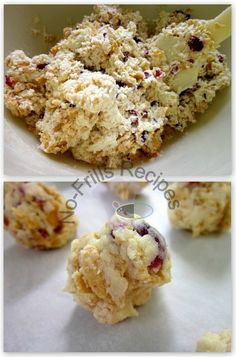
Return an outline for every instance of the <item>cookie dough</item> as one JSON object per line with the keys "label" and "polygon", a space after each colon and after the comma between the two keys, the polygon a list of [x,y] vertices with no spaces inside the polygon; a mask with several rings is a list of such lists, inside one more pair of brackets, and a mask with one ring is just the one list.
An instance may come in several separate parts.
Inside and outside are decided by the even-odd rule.
{"label": "cookie dough", "polygon": [[68,217],[73,212],[66,207],[66,202],[62,195],[54,188],[43,183],[23,182],[17,182],[13,183],[5,183],[4,192],[4,227],[13,235],[17,242],[31,248],[46,249],[58,248],[66,244],[75,234],[77,226],[77,218],[73,215]]}
{"label": "cookie dough", "polygon": [[[153,34],[138,11],[124,10],[117,6],[100,5],[95,7],[91,15],[86,17],[73,28],[64,28],[64,38],[53,47],[48,55],[44,54],[30,58],[21,50],[16,50],[8,55],[5,62],[7,67],[5,89],[5,105],[15,115],[25,120],[30,129],[40,138],[40,147],[44,152],[56,154],[71,151],[75,159],[98,165],[114,168],[119,167],[125,162],[157,157],[163,140],[168,137],[170,130],[183,130],[189,123],[196,122],[195,113],[204,112],[219,90],[230,84],[230,73],[226,63],[225,56],[219,53],[210,33],[207,29],[207,22],[202,20],[191,20],[189,10],[170,13],[161,13]],[[171,46],[171,38],[178,39],[178,46]],[[189,78],[194,80],[191,86],[187,85]],[[187,70],[188,75],[183,78],[181,74]],[[176,51],[169,51],[172,47],[176,47]]]}
{"label": "cookie dough", "polygon": [[197,344],[197,352],[231,352],[231,331],[227,330],[224,330],[224,331],[217,333],[208,332],[203,335],[199,340]]}
{"label": "cookie dough", "polygon": [[192,231],[193,236],[197,236],[207,234],[213,232],[218,232],[228,230],[231,224],[231,187],[230,183],[224,182],[189,182],[185,183],[176,183],[171,185],[175,193],[175,198],[179,203],[179,207],[175,207],[174,209],[169,209],[169,217],[171,222],[175,227]]}
{"label": "cookie dough", "polygon": [[127,200],[128,199],[133,198],[141,192],[142,190],[147,184],[146,182],[107,182],[106,184],[112,192],[116,194],[117,196],[123,200]]}
{"label": "cookie dough", "polygon": [[113,324],[132,316],[137,316],[138,313],[135,307],[146,303],[151,296],[152,289],[156,286],[160,286],[171,281],[171,276],[170,271],[171,265],[170,258],[164,238],[155,229],[145,222],[139,219],[133,219],[129,220],[120,218],[115,215],[99,232],[91,233],[85,235],[73,241],[71,245],[71,253],[68,260],[68,270],[69,278],[65,290],[73,295],[75,300],[87,310],[92,311],[94,316],[100,323]]}

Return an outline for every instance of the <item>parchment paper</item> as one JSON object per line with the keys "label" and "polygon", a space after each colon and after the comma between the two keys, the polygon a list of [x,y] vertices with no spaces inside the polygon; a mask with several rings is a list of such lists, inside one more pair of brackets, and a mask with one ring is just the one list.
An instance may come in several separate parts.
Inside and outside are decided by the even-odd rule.
{"label": "parchment paper", "polygon": [[[62,291],[67,278],[66,261],[70,248],[70,243],[61,249],[48,252],[43,252],[27,249],[17,244],[10,234],[6,233],[4,239],[4,350],[14,352],[61,352],[98,351],[161,351],[176,352],[195,351],[197,339],[207,331],[218,331],[231,327],[231,244],[230,233],[198,238],[192,238],[190,233],[173,229],[167,219],[167,203],[162,192],[152,191],[152,187],[147,187],[137,201],[144,201],[154,207],[154,213],[146,220],[157,228],[166,238],[173,261],[172,282],[160,288],[156,288],[150,301],[138,309],[139,317],[131,318],[112,326],[101,325],[95,320],[90,312],[86,311],[74,302],[72,296]],[[80,221],[78,235],[100,228],[113,213],[112,201],[121,202],[102,184],[96,184],[77,199],[78,204],[77,211]],[[68,183],[56,184],[67,198],[72,198],[75,192]]]}

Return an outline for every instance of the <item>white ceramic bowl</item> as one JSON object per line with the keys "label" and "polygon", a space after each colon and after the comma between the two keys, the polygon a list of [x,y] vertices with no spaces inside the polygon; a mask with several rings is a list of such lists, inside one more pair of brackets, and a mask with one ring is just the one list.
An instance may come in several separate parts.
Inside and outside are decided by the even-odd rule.
{"label": "white ceramic bowl", "polygon": [[[208,176],[229,175],[231,171],[231,107],[230,88],[221,91],[207,111],[199,118],[199,122],[188,129],[185,133],[163,148],[162,156],[154,161],[148,161],[142,165],[146,172],[151,170],[157,173],[162,172],[166,177],[177,176]],[[30,28],[46,26],[47,32],[61,36],[63,28],[81,20],[84,15],[91,13],[92,5],[5,5],[4,14],[5,55],[15,49],[23,49],[27,54],[32,55],[42,53],[48,50],[40,37],[34,37]],[[91,166],[77,161],[67,154],[59,156],[46,154],[38,149],[39,141],[26,128],[22,121],[14,117],[6,110],[5,115],[5,174],[16,176],[24,175],[33,176],[70,176],[84,178]],[[151,20],[155,18],[160,9],[179,9],[189,7],[193,8],[193,18],[213,18],[227,6],[221,5],[129,5],[135,9],[139,9],[144,17]],[[221,50],[227,57],[230,65],[231,39],[222,43]],[[34,17],[39,17],[40,21],[39,25],[33,25]],[[122,179],[120,170],[115,170],[116,177]],[[128,178],[133,179],[127,171]]]}

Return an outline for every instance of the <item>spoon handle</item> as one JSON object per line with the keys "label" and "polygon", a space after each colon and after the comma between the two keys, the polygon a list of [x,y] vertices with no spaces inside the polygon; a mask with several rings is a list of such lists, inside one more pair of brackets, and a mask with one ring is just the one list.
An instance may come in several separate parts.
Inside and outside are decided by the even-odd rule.
{"label": "spoon handle", "polygon": [[214,19],[209,21],[208,24],[208,28],[210,31],[212,35],[213,40],[218,44],[219,44],[229,37],[231,34],[231,6],[229,6],[220,14]]}

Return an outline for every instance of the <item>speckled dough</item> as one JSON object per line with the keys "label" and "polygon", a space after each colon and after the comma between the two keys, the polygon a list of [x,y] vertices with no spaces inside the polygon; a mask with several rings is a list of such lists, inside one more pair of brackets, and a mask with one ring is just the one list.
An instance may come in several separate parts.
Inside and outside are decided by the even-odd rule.
{"label": "speckled dough", "polygon": [[[8,55],[5,62],[7,67],[5,90],[5,104],[14,115],[24,119],[29,127],[39,137],[40,147],[44,152],[56,154],[70,150],[75,159],[112,168],[119,167],[126,161],[135,162],[140,159],[157,157],[163,141],[171,130],[182,130],[190,123],[195,122],[195,113],[204,112],[219,90],[230,84],[230,74],[224,56],[220,54],[206,27],[206,21],[189,19],[190,11],[176,11],[170,14],[161,12],[154,34],[150,32],[146,23],[138,12],[123,10],[116,6],[105,6],[95,6],[93,13],[73,28],[64,28],[64,38],[53,47],[48,55],[44,54],[30,58],[21,50],[14,51]],[[188,70],[188,78],[195,78],[190,87],[183,86],[181,72]],[[194,48],[190,39],[196,39],[198,44],[203,44],[203,48]],[[173,47],[171,36],[179,41]]]}
{"label": "speckled dough", "polygon": [[56,189],[43,183],[32,183],[16,182],[14,183],[5,183],[4,188],[4,227],[13,235],[17,242],[31,248],[46,249],[58,248],[66,244],[75,234],[77,226],[77,219],[70,213],[74,213],[66,207],[66,201]]}
{"label": "speckled dough", "polygon": [[174,209],[169,209],[169,217],[171,222],[175,227],[184,229],[191,230],[194,236],[199,236],[199,235],[228,230],[231,224],[231,187],[230,183],[216,182],[190,182],[188,183],[176,183],[171,185],[171,187],[175,193],[175,200],[179,201],[179,206]]}
{"label": "speckled dough", "polygon": [[197,352],[231,352],[231,331],[229,330],[224,330],[223,332],[217,333],[208,332],[203,335],[199,340],[197,344]]}
{"label": "speckled dough", "polygon": [[151,295],[152,288],[169,282],[171,278],[170,273],[171,264],[165,241],[157,231],[141,220],[125,220],[115,216],[98,232],[90,233],[73,241],[71,245],[71,253],[68,260],[68,270],[69,278],[65,290],[73,294],[75,300],[87,310],[92,311],[94,316],[100,323],[113,324],[132,316],[138,316],[135,306],[141,305],[147,302]]}
{"label": "speckled dough", "polygon": [[147,184],[146,182],[107,182],[106,184],[112,192],[116,194],[117,196],[123,200],[127,200],[128,199],[133,198],[141,192],[142,190]]}

